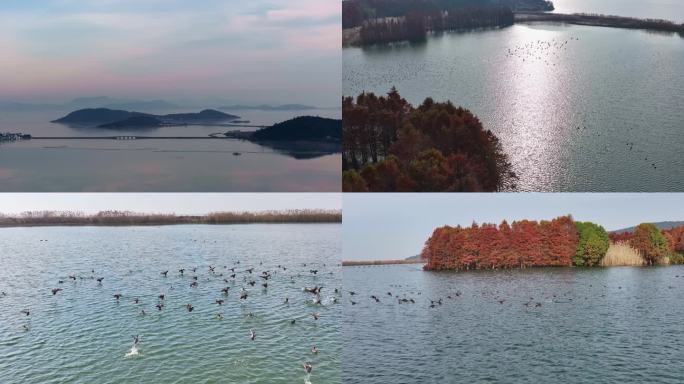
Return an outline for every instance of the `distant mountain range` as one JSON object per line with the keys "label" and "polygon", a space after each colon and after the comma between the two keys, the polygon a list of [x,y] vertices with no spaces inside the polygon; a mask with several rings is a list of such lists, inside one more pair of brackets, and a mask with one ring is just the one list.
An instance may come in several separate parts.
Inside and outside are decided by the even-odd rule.
{"label": "distant mountain range", "polygon": [[[653,223],[658,229],[663,230],[664,230],[680,226],[684,226],[684,221],[664,221],[662,222],[657,222]],[[634,231],[636,227],[635,226],[612,231],[609,232],[613,233],[619,233],[632,232]]]}
{"label": "distant mountain range", "polygon": [[241,105],[235,105],[219,107],[218,109],[225,110],[251,110],[274,111],[292,111],[309,110],[322,109],[314,106],[298,104],[285,104],[283,105],[278,105],[274,106],[270,105],[259,105],[255,106]]}
{"label": "distant mountain range", "polygon": [[[68,109],[103,108],[125,110],[150,111],[165,111],[183,108],[183,106],[163,100],[143,100],[116,98],[101,96],[95,97],[85,97],[77,98],[67,103],[36,103],[5,101],[0,101],[0,110],[5,111],[30,111]],[[294,104],[272,105],[265,104],[261,105],[229,105],[217,108],[221,110],[231,110],[235,111],[242,110],[281,111],[296,111],[324,109],[340,109],[338,108],[322,108],[314,106],[301,104]],[[200,103],[189,101],[182,105],[215,105],[222,102],[220,99],[211,99]]]}
{"label": "distant mountain range", "polygon": [[71,125],[90,126],[108,129],[133,128],[147,128],[171,125],[194,124],[212,124],[228,122],[240,117],[214,110],[207,109],[197,113],[186,113],[158,115],[122,110],[116,110],[105,108],[89,108],[79,110],[72,112],[65,116],[51,122]]}
{"label": "distant mountain range", "polygon": [[171,110],[181,108],[177,105],[163,100],[139,100],[121,99],[106,97],[85,97],[76,99],[64,104],[33,103],[15,102],[0,102],[0,110],[9,111],[32,111],[45,110],[68,109],[99,108],[152,111],[155,110]]}

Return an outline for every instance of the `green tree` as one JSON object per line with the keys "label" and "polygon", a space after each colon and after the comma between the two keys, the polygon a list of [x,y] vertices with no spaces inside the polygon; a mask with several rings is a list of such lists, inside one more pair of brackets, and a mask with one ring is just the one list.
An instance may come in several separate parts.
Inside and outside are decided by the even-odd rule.
{"label": "green tree", "polygon": [[630,244],[641,253],[650,266],[654,264],[669,253],[668,240],[655,225],[650,223],[642,223],[637,226],[631,239]]}
{"label": "green tree", "polygon": [[577,222],[575,223],[579,237],[575,256],[572,263],[576,266],[593,266],[598,265],[607,252],[609,245],[609,238],[607,233],[602,226],[589,222]]}

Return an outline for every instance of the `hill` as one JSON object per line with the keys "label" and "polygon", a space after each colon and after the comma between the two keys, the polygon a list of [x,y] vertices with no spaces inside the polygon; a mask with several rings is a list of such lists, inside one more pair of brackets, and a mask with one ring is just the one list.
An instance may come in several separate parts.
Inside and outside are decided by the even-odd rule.
{"label": "hill", "polygon": [[51,122],[56,123],[79,125],[89,125],[101,128],[140,127],[146,127],[168,125],[199,124],[215,124],[227,122],[237,119],[239,116],[224,113],[219,111],[207,109],[197,113],[186,113],[162,115],[156,115],[137,112],[132,112],[124,110],[114,110],[106,108],[96,108],[94,109],[85,109],[74,111],[63,117]]}
{"label": "hill", "polygon": [[[657,228],[661,230],[665,230],[670,229],[675,227],[684,226],[684,221],[665,221],[661,222],[657,222],[653,223]],[[611,233],[618,233],[633,232],[635,228],[637,227],[633,226],[631,227],[625,228],[612,231],[609,232]]]}
{"label": "hill", "polygon": [[301,140],[318,141],[340,141],[342,137],[342,120],[310,116],[300,116],[257,131],[252,134],[251,140],[256,141],[297,141]]}
{"label": "hill", "polygon": [[99,125],[98,128],[113,129],[126,128],[130,127],[147,128],[158,127],[162,126],[162,122],[156,118],[151,116],[143,115],[139,115],[137,116],[133,116],[123,120],[111,123]]}
{"label": "hill", "polygon": [[89,108],[87,109],[83,109],[72,112],[65,116],[56,120],[53,120],[52,123],[77,124],[107,124],[128,119],[134,116],[144,115],[137,112],[131,112],[123,110],[114,110],[106,108]]}
{"label": "hill", "polygon": [[275,111],[286,111],[309,110],[318,109],[317,107],[308,105],[296,104],[286,104],[284,105],[276,105],[278,106],[264,105],[253,106],[243,105],[233,105],[229,106],[219,107],[219,109],[224,110],[252,110]]}

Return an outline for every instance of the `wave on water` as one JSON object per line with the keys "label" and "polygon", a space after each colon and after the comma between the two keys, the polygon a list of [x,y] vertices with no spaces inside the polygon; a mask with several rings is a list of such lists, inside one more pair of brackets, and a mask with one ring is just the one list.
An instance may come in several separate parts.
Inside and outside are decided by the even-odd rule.
{"label": "wave on water", "polygon": [[137,356],[139,355],[139,351],[137,347],[135,346],[133,346],[129,352],[125,354],[125,357],[132,357]]}

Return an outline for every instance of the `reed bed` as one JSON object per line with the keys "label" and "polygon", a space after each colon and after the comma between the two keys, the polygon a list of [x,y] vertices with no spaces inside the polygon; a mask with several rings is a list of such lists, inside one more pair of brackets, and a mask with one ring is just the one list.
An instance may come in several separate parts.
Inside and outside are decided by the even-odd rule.
{"label": "reed bed", "polygon": [[600,265],[605,267],[618,266],[641,266],[646,264],[645,260],[638,251],[625,242],[619,242],[615,243],[611,243],[606,254],[601,261]]}
{"label": "reed bed", "polygon": [[338,223],[342,222],[342,213],[338,210],[306,210],[267,211],[259,212],[216,212],[205,215],[178,215],[166,213],[139,213],[123,211],[104,211],[94,214],[70,211],[48,211],[26,212],[16,215],[8,215],[0,214],[0,227],[49,226],[120,226],[198,224],[239,224],[262,223]]}

